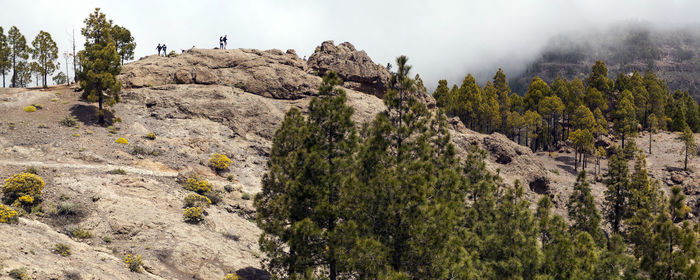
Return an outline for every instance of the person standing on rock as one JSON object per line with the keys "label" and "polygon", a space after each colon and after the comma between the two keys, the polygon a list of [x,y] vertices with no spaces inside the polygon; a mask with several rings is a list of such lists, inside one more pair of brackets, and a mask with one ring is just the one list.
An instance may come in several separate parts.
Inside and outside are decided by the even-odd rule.
{"label": "person standing on rock", "polygon": [[224,35],[223,40],[223,48],[226,49],[227,47],[227,35]]}
{"label": "person standing on rock", "polygon": [[167,54],[166,48],[167,48],[165,44],[162,44],[163,56],[166,56]]}
{"label": "person standing on rock", "polygon": [[219,49],[223,49],[223,37],[220,37],[219,44]]}
{"label": "person standing on rock", "polygon": [[159,43],[157,47],[158,55],[159,57],[160,55],[160,54],[162,47],[160,43]]}

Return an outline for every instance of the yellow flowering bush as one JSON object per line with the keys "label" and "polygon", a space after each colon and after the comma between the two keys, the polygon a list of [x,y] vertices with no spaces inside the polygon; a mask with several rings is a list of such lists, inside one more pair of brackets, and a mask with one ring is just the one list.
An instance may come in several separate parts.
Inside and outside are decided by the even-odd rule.
{"label": "yellow flowering bush", "polygon": [[127,254],[124,260],[127,265],[132,272],[140,272],[143,265],[143,263],[141,255],[135,255]]}
{"label": "yellow flowering bush", "polygon": [[242,280],[242,279],[239,275],[232,273],[230,273],[224,276],[223,280]]}
{"label": "yellow flowering bush", "polygon": [[18,221],[18,215],[17,211],[13,210],[10,208],[4,205],[0,205],[0,223],[6,223],[10,224],[19,222]]}
{"label": "yellow flowering bush", "polygon": [[127,144],[129,143],[128,140],[122,137],[117,139],[116,138],[115,143],[122,144]]}
{"label": "yellow flowering bush", "polygon": [[211,204],[212,203],[210,199],[208,197],[194,193],[189,193],[185,198],[185,207],[205,207]]}
{"label": "yellow flowering bush", "polygon": [[16,174],[5,180],[2,190],[5,201],[11,203],[24,196],[29,196],[34,199],[39,197],[45,184],[43,179],[35,174],[23,172],[23,173]]}
{"label": "yellow flowering bush", "polygon": [[200,222],[204,219],[203,215],[203,211],[201,207],[190,207],[185,210],[184,214],[184,218],[185,222],[195,224]]}
{"label": "yellow flowering bush", "polygon": [[219,171],[227,169],[229,165],[232,161],[225,155],[221,154],[213,154],[210,159],[209,161],[209,165],[216,170]]}
{"label": "yellow flowering bush", "polygon": [[191,191],[195,192],[199,194],[203,194],[207,192],[211,191],[212,188],[210,183],[207,180],[198,178],[194,177],[196,178],[188,178],[184,186],[185,189]]}
{"label": "yellow flowering bush", "polygon": [[33,106],[30,105],[30,106],[23,107],[25,108],[23,110],[26,112],[33,112],[37,111],[37,108]]}
{"label": "yellow flowering bush", "polygon": [[34,199],[33,197],[28,195],[23,195],[25,196],[21,196],[16,200],[19,201],[21,204],[26,205],[31,205],[34,203]]}

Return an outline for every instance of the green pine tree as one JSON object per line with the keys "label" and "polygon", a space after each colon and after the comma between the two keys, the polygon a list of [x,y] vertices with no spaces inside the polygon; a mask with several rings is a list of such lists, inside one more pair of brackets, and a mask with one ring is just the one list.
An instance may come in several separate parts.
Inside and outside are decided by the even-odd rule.
{"label": "green pine tree", "polygon": [[600,227],[600,223],[601,217],[595,203],[593,196],[592,196],[589,184],[586,180],[586,175],[585,171],[581,171],[578,176],[574,186],[574,190],[570,197],[567,206],[569,217],[573,223],[570,229],[575,232],[586,232],[594,239],[597,244],[601,245],[605,244],[604,240],[605,238],[604,233]]}
{"label": "green pine tree", "polygon": [[37,70],[42,77],[43,88],[47,88],[47,77],[58,69],[60,63],[56,62],[58,55],[58,49],[56,44],[49,33],[42,31],[41,30],[32,42],[32,50],[31,48],[32,57],[37,63]]}
{"label": "green pine tree", "polygon": [[29,81],[25,78],[26,74],[29,70],[28,64],[26,62],[29,56],[29,48],[27,44],[25,36],[21,34],[19,30],[16,26],[12,26],[8,32],[7,41],[9,53],[9,57],[13,73],[11,80],[11,87],[18,87],[21,80],[27,81],[21,84],[26,85]]}
{"label": "green pine tree", "polygon": [[88,18],[84,20],[85,26],[81,31],[86,40],[84,45],[85,49],[79,52],[81,70],[78,74],[81,88],[83,89],[83,98],[91,102],[98,101],[98,113],[99,123],[105,123],[105,113],[103,109],[103,104],[110,105],[119,102],[119,93],[121,89],[121,83],[115,78],[121,72],[120,58],[118,54],[114,40],[111,35],[112,29],[112,21],[106,19],[105,14],[101,13],[98,7]]}
{"label": "green pine tree", "polygon": [[627,159],[622,153],[621,149],[616,149],[609,158],[608,165],[608,171],[605,182],[607,187],[605,191],[605,216],[607,221],[610,225],[613,233],[620,233],[622,222],[627,214],[627,200],[629,196],[629,164]]}

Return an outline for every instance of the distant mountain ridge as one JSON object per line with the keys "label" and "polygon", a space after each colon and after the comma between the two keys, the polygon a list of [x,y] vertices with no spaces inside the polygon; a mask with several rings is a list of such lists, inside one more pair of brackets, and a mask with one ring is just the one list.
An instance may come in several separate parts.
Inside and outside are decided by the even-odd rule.
{"label": "distant mountain ridge", "polygon": [[523,73],[510,79],[512,90],[518,93],[524,93],[533,77],[538,76],[550,84],[559,75],[568,79],[572,79],[577,77],[582,79],[587,76],[596,60],[603,60],[608,66],[610,78],[615,79],[619,73],[630,73],[634,71],[646,72],[649,68],[666,81],[671,92],[677,90],[688,91],[696,100],[700,101],[700,25],[677,28],[669,28],[661,29],[639,24],[631,24],[612,30],[562,35],[552,39],[548,46],[536,60],[529,64]]}

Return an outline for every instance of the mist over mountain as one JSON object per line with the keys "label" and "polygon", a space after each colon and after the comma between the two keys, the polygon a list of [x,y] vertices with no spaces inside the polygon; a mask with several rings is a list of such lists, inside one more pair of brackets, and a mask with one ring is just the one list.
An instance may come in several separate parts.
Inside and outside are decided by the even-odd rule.
{"label": "mist over mountain", "polygon": [[646,23],[625,23],[602,29],[592,29],[581,32],[573,32],[559,35],[552,38],[540,54],[534,59],[526,63],[521,72],[509,73],[510,83],[514,92],[523,93],[534,76],[538,76],[549,83],[559,75],[568,79],[581,78],[587,76],[596,60],[602,60],[608,65],[609,77],[614,79],[619,73],[645,72],[651,69],[667,82],[671,91],[677,90],[688,91],[696,100],[700,99],[700,25],[671,26],[661,27]]}

